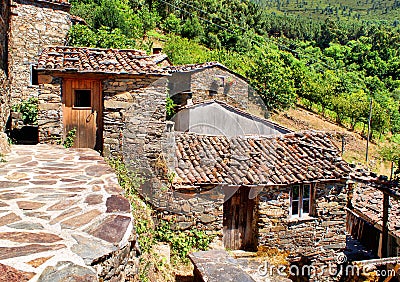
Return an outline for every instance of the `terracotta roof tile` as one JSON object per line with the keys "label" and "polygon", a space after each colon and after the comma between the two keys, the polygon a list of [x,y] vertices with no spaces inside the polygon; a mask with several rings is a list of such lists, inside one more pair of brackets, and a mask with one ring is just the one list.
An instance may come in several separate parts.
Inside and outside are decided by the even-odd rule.
{"label": "terracotta roof tile", "polygon": [[159,56],[148,56],[144,51],[134,50],[100,49],[81,47],[47,47],[42,52],[38,61],[37,70],[42,70],[62,72],[96,73],[117,74],[162,74],[164,73],[160,67],[158,67],[156,62]]}
{"label": "terracotta roof tile", "polygon": [[68,7],[72,6],[71,5],[68,0],[28,0],[28,2],[39,3],[47,3],[60,5]]}
{"label": "terracotta roof tile", "polygon": [[307,181],[330,180],[348,178],[351,171],[347,163],[343,161],[338,150],[331,141],[328,133],[308,131],[310,132],[291,133],[279,136],[241,136],[229,138],[224,136],[199,135],[192,133],[176,133],[176,155],[175,170],[179,178],[179,183],[183,185],[216,184],[249,185],[285,185]]}

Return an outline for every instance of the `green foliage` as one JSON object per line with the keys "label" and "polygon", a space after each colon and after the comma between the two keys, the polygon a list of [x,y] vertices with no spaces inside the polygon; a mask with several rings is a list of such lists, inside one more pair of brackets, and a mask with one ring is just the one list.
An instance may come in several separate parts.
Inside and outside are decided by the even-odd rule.
{"label": "green foliage", "polygon": [[381,147],[379,152],[381,156],[384,160],[389,161],[393,163],[397,166],[397,170],[394,173],[394,178],[399,180],[400,176],[400,144],[395,142],[390,142],[390,143],[386,145]]}
{"label": "green foliage", "polygon": [[170,244],[171,248],[172,255],[186,262],[188,261],[188,254],[193,251],[198,250],[207,250],[209,245],[213,241],[213,236],[209,236],[203,231],[193,228],[188,231],[180,231],[172,230],[169,222],[165,221],[160,221],[155,231],[155,238],[160,242],[165,242]]}
{"label": "green foliage", "polygon": [[175,14],[172,13],[167,16],[167,17],[161,25],[164,31],[172,33],[179,34],[181,30],[181,20],[178,18],[177,18]]}
{"label": "green foliage", "polygon": [[[374,101],[372,124],[373,137],[379,138],[389,131],[395,133],[400,132],[400,25],[379,21],[360,21],[361,12],[352,11],[352,4],[341,5],[325,2],[263,1],[235,0],[229,1],[209,0],[203,1],[195,0],[189,3],[174,1],[176,9],[162,1],[126,0],[72,0],[73,12],[85,18],[91,27],[74,26],[71,30],[69,40],[71,45],[111,48],[142,48],[150,50],[152,42],[138,38],[149,38],[165,43],[164,50],[174,64],[190,64],[208,61],[218,61],[249,79],[254,89],[259,93],[270,110],[288,108],[299,102],[310,108],[318,108],[322,114],[333,113],[336,121],[352,129],[366,127],[369,110],[367,102],[371,97]],[[390,15],[398,8],[392,0],[385,15]],[[303,14],[311,12],[300,9],[301,5],[315,9],[310,17]],[[296,16],[283,11],[294,7],[299,8]],[[378,5],[373,5],[368,16],[379,10]],[[159,37],[160,29],[169,34]],[[367,3],[358,3],[363,6],[371,5]]]}
{"label": "green foliage", "polygon": [[127,168],[121,157],[117,158],[115,158],[107,159],[108,163],[115,172],[118,178],[119,185],[123,188],[127,196],[131,196],[136,195],[138,194],[137,190],[144,181],[144,179],[138,175],[138,173],[130,170]]}
{"label": "green foliage", "polygon": [[114,29],[109,28],[104,26],[95,31],[91,30],[88,26],[82,25],[74,25],[70,30],[68,36],[68,40],[70,45],[77,46],[107,48],[132,49],[136,47],[136,43],[134,39],[130,38],[123,34],[118,28]]}
{"label": "green foliage", "polygon": [[13,106],[12,109],[14,112],[18,112],[22,113],[22,117],[24,124],[37,124],[38,106],[38,99],[32,97],[25,100],[18,104]]}
{"label": "green foliage", "polygon": [[284,54],[275,49],[270,49],[267,51],[260,51],[254,62],[253,68],[251,70],[247,75],[249,77],[256,92],[260,94],[263,99],[267,109],[285,109],[293,105],[296,100],[296,94],[292,77],[292,72],[285,62]]}
{"label": "green foliage", "polygon": [[65,139],[63,143],[63,145],[65,148],[69,148],[73,147],[75,142],[76,134],[77,129],[75,128],[72,129],[68,131]]}
{"label": "green foliage", "polygon": [[175,113],[175,107],[177,106],[174,102],[170,97],[171,96],[167,96],[166,101],[166,111],[167,119],[171,119]]}

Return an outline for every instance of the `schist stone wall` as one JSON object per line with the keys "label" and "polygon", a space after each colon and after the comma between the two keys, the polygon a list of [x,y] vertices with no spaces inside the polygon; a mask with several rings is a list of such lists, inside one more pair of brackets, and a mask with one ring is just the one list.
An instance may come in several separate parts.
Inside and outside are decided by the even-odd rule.
{"label": "schist stone wall", "polygon": [[37,86],[31,86],[31,65],[37,62],[38,56],[44,46],[65,45],[67,34],[71,26],[71,21],[69,13],[69,5],[58,3],[48,3],[44,1],[12,0],[10,23],[10,32],[8,45],[9,55],[9,75],[11,83],[11,100],[12,104],[18,103],[22,100],[28,97],[38,95]]}
{"label": "schist stone wall", "polygon": [[117,78],[104,81],[103,85],[104,107],[103,117],[104,121],[104,131],[103,136],[104,140],[103,153],[106,156],[123,156],[125,161],[134,169],[139,169],[142,171],[149,168],[148,163],[153,164],[161,152],[161,137],[164,131],[165,125],[165,110],[167,78],[160,76],[142,76],[131,78]]}
{"label": "schist stone wall", "polygon": [[183,92],[192,92],[192,99],[194,103],[197,103],[212,99],[226,102],[230,105],[241,109],[253,114],[263,117],[267,116],[267,113],[262,101],[256,94],[250,85],[243,79],[219,66],[214,66],[198,70],[187,72],[181,72],[173,73],[169,80],[169,86],[170,95],[175,101],[174,96]]}
{"label": "schist stone wall", "polygon": [[7,36],[8,26],[9,12],[8,1],[4,0],[1,1],[0,18],[0,79],[0,132],[4,131],[5,126],[9,115],[10,94],[9,87],[9,82],[6,74],[7,70]]}
{"label": "schist stone wall", "polygon": [[315,190],[315,200],[312,206],[312,213],[309,218],[297,220],[289,218],[289,205],[290,207],[289,193],[290,189],[287,187],[266,188],[259,196],[259,220],[258,224],[259,232],[259,245],[263,245],[269,247],[276,247],[280,249],[289,251],[291,255],[309,257],[316,267],[322,261],[332,260],[334,263],[335,253],[343,250],[346,245],[346,219],[347,189],[345,184],[341,183],[328,183],[330,184],[317,183],[314,188]]}

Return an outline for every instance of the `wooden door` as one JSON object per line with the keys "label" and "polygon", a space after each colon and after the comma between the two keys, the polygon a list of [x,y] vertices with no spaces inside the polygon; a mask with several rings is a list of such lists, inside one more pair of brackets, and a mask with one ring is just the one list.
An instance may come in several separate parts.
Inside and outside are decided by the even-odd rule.
{"label": "wooden door", "polygon": [[256,199],[249,199],[250,188],[244,187],[240,187],[234,195],[224,203],[223,210],[223,236],[224,246],[226,249],[255,251],[257,248],[257,237],[256,226],[257,222],[256,213]]}
{"label": "wooden door", "polygon": [[69,79],[63,79],[63,111],[64,139],[70,130],[76,129],[75,141],[73,147],[80,148],[92,148],[101,151],[102,147],[102,106],[101,81],[95,80]]}

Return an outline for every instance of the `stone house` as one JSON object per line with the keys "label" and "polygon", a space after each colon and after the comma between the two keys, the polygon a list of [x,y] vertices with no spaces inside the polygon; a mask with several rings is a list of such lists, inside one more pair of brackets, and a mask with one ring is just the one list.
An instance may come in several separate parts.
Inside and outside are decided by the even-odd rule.
{"label": "stone house", "polygon": [[35,70],[38,74],[39,92],[39,113],[38,117],[39,129],[39,138],[41,142],[53,142],[57,140],[64,139],[70,130],[76,129],[75,147],[87,147],[102,151],[105,156],[115,156],[126,152],[130,155],[137,156],[141,155],[145,140],[150,134],[153,138],[153,142],[157,143],[157,137],[161,136],[165,126],[165,104],[167,80],[166,75],[157,65],[153,56],[148,56],[144,51],[62,47],[50,47],[43,50],[40,56]]}
{"label": "stone house", "polygon": [[[344,250],[346,243],[346,212],[348,184],[350,169],[345,161],[341,159],[339,152],[330,140],[329,134],[320,132],[312,132],[290,133],[278,136],[239,136],[233,137],[202,135],[191,133],[181,133],[175,132],[174,137],[176,146],[171,170],[176,174],[173,183],[175,190],[183,193],[208,195],[209,202],[214,201],[212,205],[198,197],[198,201],[188,200],[188,204],[179,203],[183,213],[185,208],[189,214],[194,211],[195,216],[201,216],[201,209],[207,216],[206,220],[221,228],[224,246],[231,249],[254,249],[260,245],[290,251],[291,255],[307,257],[316,264],[331,257],[334,253]],[[223,196],[216,199],[218,192]],[[199,217],[198,222],[205,220]]]}
{"label": "stone house", "polygon": [[178,66],[170,66],[165,68],[171,75],[168,82],[169,95],[177,105],[182,106],[200,103],[209,100],[217,100],[225,102],[234,107],[255,115],[261,117],[268,117],[268,114],[261,99],[250,85],[246,78],[223,65],[217,62],[208,62],[201,64],[194,64]]}

